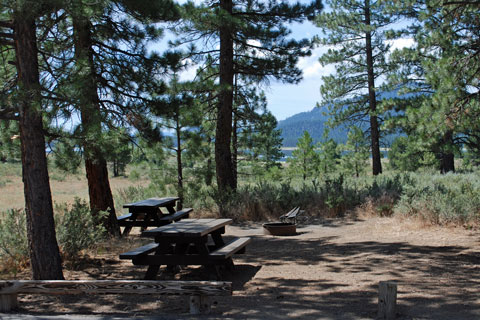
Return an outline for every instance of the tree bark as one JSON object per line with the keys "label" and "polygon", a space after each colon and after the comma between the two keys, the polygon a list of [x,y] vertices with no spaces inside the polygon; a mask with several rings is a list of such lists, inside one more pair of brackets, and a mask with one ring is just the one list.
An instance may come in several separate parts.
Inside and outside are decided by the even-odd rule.
{"label": "tree bark", "polygon": [[237,112],[233,112],[233,116],[232,135],[232,164],[234,181],[234,185],[237,186],[238,178],[238,132],[237,134],[238,126],[238,119],[236,113]]}
{"label": "tree bark", "polygon": [[[224,20],[220,29],[220,78],[219,82],[220,86],[219,101],[217,109],[216,134],[215,147],[216,175],[218,188],[220,192],[226,192],[235,190],[236,188],[233,169],[231,149],[230,148],[232,132],[233,85],[233,78],[234,74],[233,65],[233,32],[230,21]],[[220,0],[220,7],[227,13],[232,14],[233,5],[231,0]]]}
{"label": "tree bark", "polygon": [[[81,117],[83,132],[83,146],[84,150],[86,174],[88,185],[90,203],[90,207],[94,216],[105,228],[110,235],[115,236],[120,236],[120,231],[116,217],[113,198],[109,182],[107,163],[97,142],[98,138],[102,131],[101,124],[101,115],[98,95],[97,91],[96,76],[94,66],[91,34],[92,26],[89,20],[80,14],[78,15],[74,14],[72,18],[73,22],[76,69],[80,71],[77,78],[80,82],[82,90],[81,94],[78,100]],[[98,215],[99,211],[108,211],[108,216],[100,219]],[[75,12],[81,12],[82,8],[76,8]]]}
{"label": "tree bark", "polygon": [[[372,159],[372,172],[374,176],[382,173],[381,157],[379,139],[379,128],[378,119],[375,113],[377,108],[376,105],[376,96],[374,78],[373,53],[371,39],[371,31],[366,31],[366,49],[367,63],[368,85],[370,120],[371,141]],[[368,27],[370,24],[370,0],[365,0],[365,23]]]}
{"label": "tree bark", "polygon": [[184,197],[183,178],[183,165],[182,161],[181,128],[179,116],[179,112],[177,112],[175,117],[176,125],[176,129],[177,147],[176,151],[177,157],[177,178],[178,194],[179,200],[177,203],[177,210],[182,210],[183,206]]}
{"label": "tree bark", "polygon": [[55,232],[52,201],[49,180],[45,147],[45,142],[42,115],[41,100],[36,39],[36,29],[35,18],[28,13],[28,7],[20,12],[16,12],[14,22],[16,62],[20,92],[20,119],[19,123],[22,159],[22,176],[24,188],[27,224],[27,232],[32,275],[34,280],[63,279],[61,260]]}
{"label": "tree bark", "polygon": [[205,176],[205,183],[207,186],[211,186],[213,179],[214,176],[213,169],[214,171],[212,158],[211,147],[212,139],[210,135],[209,135],[207,139],[208,152],[206,169]]}
{"label": "tree bark", "polygon": [[[440,173],[445,174],[449,172],[455,172],[454,156],[453,152],[449,151],[442,150],[439,155],[440,157]],[[453,135],[452,131],[447,131],[444,135],[442,141],[442,145],[439,147],[442,149],[448,148],[449,146],[453,145]]]}

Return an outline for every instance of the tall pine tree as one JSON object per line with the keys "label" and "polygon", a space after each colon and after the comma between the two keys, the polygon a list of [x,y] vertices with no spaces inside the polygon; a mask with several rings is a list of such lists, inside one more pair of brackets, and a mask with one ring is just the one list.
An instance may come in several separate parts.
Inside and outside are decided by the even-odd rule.
{"label": "tall pine tree", "polygon": [[330,0],[326,2],[331,10],[318,16],[316,21],[318,26],[323,30],[322,44],[332,46],[320,59],[321,65],[335,64],[336,73],[322,78],[324,83],[321,87],[321,91],[323,99],[322,104],[328,105],[336,124],[347,122],[357,123],[366,122],[371,141],[372,171],[375,176],[382,173],[380,146],[380,130],[381,120],[377,106],[379,98],[377,91],[379,78],[387,72],[392,67],[387,62],[387,57],[390,47],[387,42],[388,27],[397,21],[398,17],[387,13],[384,9],[385,4],[381,1],[361,0]]}
{"label": "tall pine tree", "polygon": [[52,81],[48,83],[51,94],[58,98],[52,103],[54,111],[58,109],[60,117],[78,113],[81,121],[72,136],[83,149],[91,209],[94,216],[100,211],[108,211],[109,215],[101,221],[111,235],[119,235],[112,194],[109,182],[105,149],[104,132],[126,124],[134,125],[145,122],[143,118],[149,108],[159,109],[162,104],[152,96],[160,97],[164,89],[163,83],[153,78],[164,66],[166,59],[162,59],[155,54],[147,54],[146,41],[155,40],[161,35],[161,30],[152,26],[154,22],[176,18],[176,11],[172,2],[167,0],[154,2],[121,0],[92,3],[81,0],[71,0],[63,3],[67,18],[50,31],[56,39],[62,39],[63,51],[58,49],[51,53],[47,60]]}
{"label": "tall pine tree", "polygon": [[[232,132],[232,118],[234,94],[234,75],[239,74],[252,78],[258,83],[274,78],[285,82],[296,83],[301,79],[301,72],[296,66],[298,58],[309,55],[312,42],[306,39],[299,41],[288,39],[290,32],[287,25],[292,22],[301,22],[308,18],[312,18],[322,7],[319,0],[306,5],[298,3],[291,5],[282,1],[218,0],[220,1],[210,1],[196,7],[191,1],[184,6],[184,24],[176,30],[181,36],[177,44],[191,43],[190,57],[207,57],[219,72],[215,75],[218,79],[217,98],[217,113],[215,143],[215,155],[217,184],[220,192],[237,189],[231,150]],[[201,48],[197,49],[195,45],[200,43]]]}
{"label": "tall pine tree", "polygon": [[[63,279],[61,260],[55,233],[51,192],[46,158],[43,119],[44,102],[41,93],[37,39],[37,23],[40,17],[54,10],[52,1],[1,1],[0,16],[3,20],[0,25],[6,32],[2,32],[0,41],[1,51],[5,48],[13,48],[12,54],[16,59],[12,62],[16,68],[16,81],[6,93],[13,93],[13,104],[7,104],[7,109],[13,108],[9,114],[18,114],[22,159],[22,175],[24,186],[26,219],[30,261],[33,279]],[[2,97],[1,101],[9,100],[9,98]]]}

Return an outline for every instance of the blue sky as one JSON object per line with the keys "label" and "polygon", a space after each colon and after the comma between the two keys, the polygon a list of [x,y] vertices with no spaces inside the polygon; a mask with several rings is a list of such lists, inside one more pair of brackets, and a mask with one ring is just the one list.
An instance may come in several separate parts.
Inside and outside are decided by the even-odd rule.
{"label": "blue sky", "polygon": [[[312,110],[321,99],[320,94],[321,76],[333,72],[334,70],[333,66],[322,67],[318,61],[319,56],[324,53],[326,49],[322,47],[314,49],[311,56],[299,59],[298,66],[303,72],[303,80],[298,84],[284,84],[280,82],[272,80],[269,86],[262,87],[267,97],[268,104],[268,108],[278,120],[282,120],[297,113]],[[292,38],[298,39],[314,37],[320,30],[308,21],[302,24],[292,24],[291,28],[292,32]],[[194,78],[195,73],[195,68],[190,68],[181,78],[185,80]],[[157,49],[163,50],[161,46]]]}
{"label": "blue sky", "polygon": [[[284,84],[277,82],[271,82],[270,87],[264,89],[267,97],[269,110],[273,113],[278,120],[283,120],[288,117],[298,113],[312,110],[321,99],[320,93],[321,77],[334,71],[333,66],[322,67],[318,61],[319,57],[327,50],[322,47],[313,50],[311,57],[299,58],[298,66],[303,72],[303,80],[298,84]],[[297,39],[306,38],[310,38],[319,33],[319,29],[310,22],[292,25],[292,37]]]}
{"label": "blue sky", "polygon": [[[303,72],[303,80],[298,84],[285,84],[275,81],[271,81],[269,86],[262,88],[265,92],[268,103],[268,108],[279,121],[301,112],[310,111],[316,106],[317,102],[321,102],[320,87],[322,83],[321,77],[335,72],[334,66],[330,65],[323,67],[318,61],[319,57],[328,49],[324,47],[318,47],[313,50],[311,56],[299,59],[298,66]],[[311,38],[320,33],[320,29],[310,22],[307,21],[301,24],[297,23],[291,25],[292,37],[293,39]],[[393,48],[397,48],[412,45],[412,39],[400,39],[395,41]],[[195,70],[193,68],[186,72],[184,79],[193,78]],[[309,0],[301,0],[301,2],[309,2]],[[179,0],[180,4],[186,0]]]}

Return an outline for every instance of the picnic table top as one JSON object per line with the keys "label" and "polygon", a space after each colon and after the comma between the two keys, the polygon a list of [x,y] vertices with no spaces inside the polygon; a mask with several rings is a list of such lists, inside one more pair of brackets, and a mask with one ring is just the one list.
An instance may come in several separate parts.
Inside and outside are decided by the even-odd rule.
{"label": "picnic table top", "polygon": [[174,205],[177,200],[180,198],[176,197],[166,197],[164,198],[151,198],[132,203],[124,204],[123,207],[126,208],[154,208],[163,207],[171,205]]}
{"label": "picnic table top", "polygon": [[184,219],[173,224],[166,225],[142,232],[142,236],[149,237],[165,236],[188,237],[201,237],[207,235],[212,232],[225,226],[232,223],[232,219]]}

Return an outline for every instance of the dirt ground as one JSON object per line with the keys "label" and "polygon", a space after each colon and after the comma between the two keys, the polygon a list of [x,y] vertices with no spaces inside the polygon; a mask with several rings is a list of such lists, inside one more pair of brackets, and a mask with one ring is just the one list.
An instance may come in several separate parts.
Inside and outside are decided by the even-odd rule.
{"label": "dirt ground", "polygon": [[[250,236],[253,240],[244,255],[235,255],[234,260],[236,267],[233,272],[225,272],[223,280],[233,281],[233,296],[216,298],[209,318],[254,319],[375,319],[377,310],[377,289],[379,280],[398,280],[397,319],[480,319],[480,254],[479,231],[454,228],[423,226],[417,222],[392,218],[376,218],[315,219],[298,227],[296,236],[278,237],[263,235],[261,224],[228,225],[226,236]],[[123,316],[131,318],[145,316],[158,316],[171,319],[188,318],[188,297],[136,296],[120,295],[43,297],[39,295],[29,296],[20,296],[20,314],[46,315],[81,314],[97,314],[105,316]],[[142,279],[146,268],[133,266],[130,261],[118,260],[118,254],[147,241],[132,233],[129,238],[112,245],[108,250],[98,252],[89,260],[81,261],[78,271],[65,270],[66,279]],[[203,267],[186,267],[179,274],[161,273],[160,279],[205,280],[208,276]]]}

